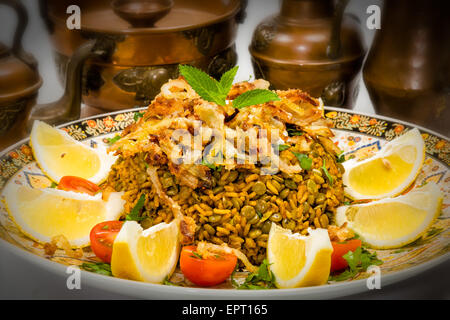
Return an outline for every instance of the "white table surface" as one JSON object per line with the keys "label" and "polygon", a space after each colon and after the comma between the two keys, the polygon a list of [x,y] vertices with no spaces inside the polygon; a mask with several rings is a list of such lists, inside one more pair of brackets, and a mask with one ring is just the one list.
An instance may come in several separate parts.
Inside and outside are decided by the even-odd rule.
{"label": "white table surface", "polygon": [[[68,290],[66,286],[67,273],[56,274],[27,263],[13,253],[3,250],[0,254],[0,299],[126,299],[127,297],[90,287],[82,282],[82,290]],[[26,50],[34,55],[39,63],[39,71],[44,81],[39,93],[38,102],[42,103],[51,102],[59,98],[63,91],[58,79],[49,40],[42,22],[38,14],[37,0],[22,0],[29,12],[30,18],[29,25],[25,34],[23,43]],[[447,272],[450,266],[450,261],[437,267],[414,278],[381,289],[360,294],[349,298],[374,299],[421,299],[425,298],[444,299],[450,299],[450,278]],[[253,31],[258,23],[265,17],[278,11],[279,5],[278,0],[249,0],[249,5],[247,9],[247,17],[244,24],[240,25],[236,42],[239,59],[238,63],[240,67],[236,80],[246,80],[253,74],[248,49]],[[380,4],[380,0],[352,0],[347,11],[354,13],[363,21],[362,25],[366,43],[369,48],[375,32],[365,27],[366,9],[369,4]],[[12,10],[0,5],[0,42],[11,43],[12,33],[15,23],[15,17]],[[373,108],[362,80],[359,95],[354,110],[373,114]]]}

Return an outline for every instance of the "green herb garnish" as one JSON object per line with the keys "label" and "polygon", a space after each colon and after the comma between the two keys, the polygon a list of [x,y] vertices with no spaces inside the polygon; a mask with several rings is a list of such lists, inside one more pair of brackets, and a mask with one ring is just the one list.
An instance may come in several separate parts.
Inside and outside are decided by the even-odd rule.
{"label": "green herb garnish", "polygon": [[256,213],[260,219],[264,216],[263,215],[259,210],[255,210],[256,212]]}
{"label": "green herb garnish", "polygon": [[191,256],[191,257],[199,259],[203,259],[202,255],[194,251],[192,252],[193,256]]}
{"label": "green herb garnish", "polygon": [[212,170],[216,170],[220,172],[222,167],[221,166],[217,166],[208,162],[206,159],[202,159],[202,165],[204,165],[208,167],[208,168]]}
{"label": "green herb garnish", "polygon": [[343,258],[347,261],[348,265],[347,269],[343,272],[337,275],[333,275],[329,277],[329,281],[343,281],[352,278],[361,272],[365,272],[369,266],[374,265],[379,265],[384,262],[378,258],[376,253],[371,253],[363,247],[358,247],[354,252],[350,251],[345,254]]}
{"label": "green herb garnish", "polygon": [[181,286],[178,284],[174,283],[170,281],[169,282],[168,276],[166,276],[163,282],[164,285],[173,286]]}
{"label": "green herb garnish", "polygon": [[144,207],[145,201],[146,199],[145,194],[141,194],[140,198],[139,199],[136,204],[131,211],[125,218],[125,220],[130,221],[140,221],[144,219],[144,218],[140,216],[140,213],[143,207]]}
{"label": "green herb garnish", "polygon": [[251,289],[255,290],[264,289],[269,289],[276,288],[275,283],[275,277],[272,271],[270,271],[268,261],[265,259],[259,267],[257,271],[248,275],[243,284],[239,285],[232,277],[232,284],[238,289]]}
{"label": "green herb garnish", "polygon": [[[226,105],[226,99],[229,92],[238,69],[237,66],[224,73],[219,82],[204,72],[194,67],[187,65],[180,65],[179,68],[180,73],[199,96],[205,100],[216,103],[217,105],[224,106]],[[280,100],[277,94],[269,90],[257,89],[245,92],[233,100],[233,108],[240,109],[248,106],[260,104],[272,101]]]}
{"label": "green herb garnish", "polygon": [[287,132],[289,136],[302,136],[304,134],[303,131],[300,131],[294,128],[287,128]]}
{"label": "green herb garnish", "polygon": [[57,183],[53,182],[52,182],[50,186],[50,188],[55,188],[59,185]]}
{"label": "green herb garnish", "polygon": [[134,115],[134,121],[136,122],[140,119],[138,118],[142,118],[143,117],[145,113],[144,112],[140,113],[142,112],[136,112]]}
{"label": "green herb garnish", "polygon": [[81,268],[87,271],[96,273],[108,276],[112,276],[111,268],[110,264],[104,263],[83,263],[81,266]]}
{"label": "green herb garnish", "polygon": [[337,163],[342,163],[346,161],[345,156],[343,150],[341,153],[337,155],[336,159]]}
{"label": "green herb garnish", "polygon": [[333,186],[333,179],[331,175],[329,173],[325,165],[326,163],[325,164],[325,159],[323,159],[323,166],[321,167],[325,174],[330,184],[330,186]]}
{"label": "green herb garnish", "polygon": [[117,135],[112,138],[107,138],[108,144],[111,145],[112,145],[120,139],[122,137],[119,135]]}
{"label": "green herb garnish", "polygon": [[237,109],[241,109],[248,106],[256,105],[261,104],[272,101],[279,101],[280,99],[277,94],[269,90],[261,89],[256,89],[248,91],[243,93],[233,100],[233,107]]}
{"label": "green herb garnish", "polygon": [[278,148],[280,152],[283,151],[284,151],[290,148],[290,146],[285,144],[281,144],[277,146],[279,147]]}
{"label": "green herb garnish", "polygon": [[305,154],[299,153],[292,151],[291,151],[296,157],[298,160],[302,169],[306,170],[310,170],[312,167],[312,159],[310,158]]}

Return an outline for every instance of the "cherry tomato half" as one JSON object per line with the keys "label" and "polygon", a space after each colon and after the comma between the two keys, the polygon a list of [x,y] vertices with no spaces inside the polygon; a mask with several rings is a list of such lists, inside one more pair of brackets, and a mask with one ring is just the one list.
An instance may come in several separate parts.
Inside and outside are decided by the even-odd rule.
{"label": "cherry tomato half", "polygon": [[104,221],[94,226],[90,232],[90,236],[91,248],[95,255],[103,261],[107,263],[111,263],[111,259],[112,253],[113,243],[123,224],[123,221]]}
{"label": "cherry tomato half", "polygon": [[337,242],[333,241],[332,244],[333,248],[333,252],[331,258],[331,272],[340,270],[344,269],[349,265],[343,256],[350,251],[354,252],[357,248],[361,246],[361,240],[355,239],[342,242]]}
{"label": "cherry tomato half", "polygon": [[67,191],[72,191],[82,193],[86,193],[92,195],[94,195],[100,191],[100,188],[95,184],[85,179],[79,177],[71,176],[65,176],[63,177],[62,177],[58,185],[58,189],[64,190]]}
{"label": "cherry tomato half", "polygon": [[181,270],[187,279],[188,279],[195,284],[201,286],[211,286],[219,284],[225,281],[231,274],[235,268],[237,261],[237,257],[232,254],[212,254],[205,258],[200,255],[196,252],[196,246],[184,246],[181,252],[180,259],[180,264]]}

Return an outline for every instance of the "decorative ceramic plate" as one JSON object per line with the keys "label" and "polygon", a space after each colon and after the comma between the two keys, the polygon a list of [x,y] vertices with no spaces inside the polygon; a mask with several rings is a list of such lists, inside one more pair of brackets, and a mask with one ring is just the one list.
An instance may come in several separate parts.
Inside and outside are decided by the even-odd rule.
{"label": "decorative ceramic plate", "polygon": [[[419,127],[425,142],[427,155],[422,169],[415,183],[420,184],[430,181],[436,182],[445,195],[441,214],[424,236],[411,244],[396,250],[378,250],[377,254],[384,262],[381,266],[381,282],[385,285],[413,276],[449,259],[450,221],[450,143],[448,138]],[[331,283],[317,287],[290,289],[262,290],[236,290],[221,288],[212,289],[158,285],[115,278],[82,271],[83,280],[91,285],[110,291],[141,298],[234,299],[251,299],[272,298],[276,299],[297,298],[328,298],[348,295],[367,290],[366,279],[369,275],[365,273],[358,274],[355,278],[342,282]],[[332,120],[334,124],[335,141],[347,156],[358,153],[362,154],[379,150],[385,142],[402,134],[413,127],[411,124],[383,117],[367,115],[336,108],[325,108],[325,117]],[[96,262],[95,255],[86,248],[82,259],[74,259],[66,256],[62,250],[51,256],[46,256],[42,246],[24,236],[14,225],[4,207],[4,199],[1,195],[0,212],[0,246],[13,251],[28,261],[49,270],[57,271],[70,265],[79,265],[85,262]],[[0,191],[9,183],[41,188],[50,186],[51,182],[41,171],[34,161],[28,139],[14,145],[0,153]],[[134,121],[134,115],[143,108],[101,115],[69,123],[60,127],[78,140],[82,140],[90,146],[107,143],[107,138],[115,135]],[[176,272],[172,278],[182,275]]]}

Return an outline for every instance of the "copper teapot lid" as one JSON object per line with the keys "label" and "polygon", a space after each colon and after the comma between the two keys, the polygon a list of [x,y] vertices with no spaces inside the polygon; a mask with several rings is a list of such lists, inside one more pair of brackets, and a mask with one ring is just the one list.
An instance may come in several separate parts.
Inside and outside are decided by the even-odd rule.
{"label": "copper teapot lid", "polygon": [[0,103],[7,101],[16,100],[27,97],[37,92],[43,82],[39,75],[35,66],[27,64],[19,57],[13,53],[11,49],[6,46],[2,43],[0,43]]}
{"label": "copper teapot lid", "polygon": [[[121,34],[142,33],[153,33],[176,32],[196,28],[225,20],[237,13],[241,6],[241,0],[217,0],[213,1],[195,0],[98,0],[81,0],[76,2],[82,11],[81,29],[89,32]],[[71,0],[48,0],[47,6],[51,17],[56,20],[67,19],[66,8],[74,2]]]}

